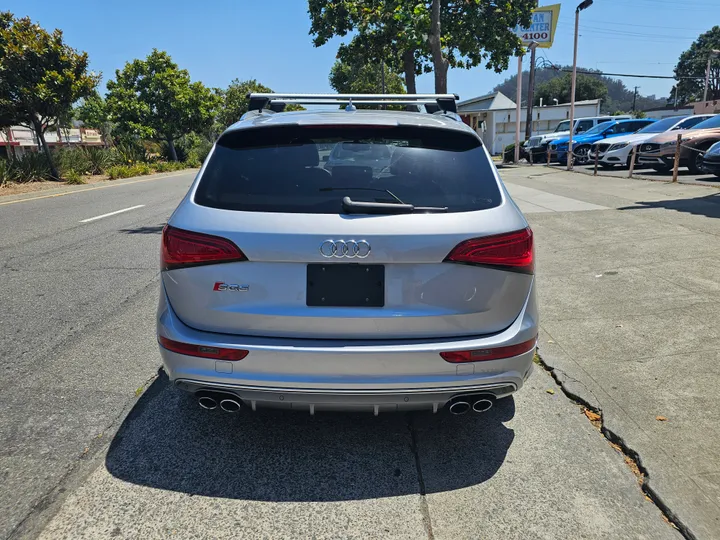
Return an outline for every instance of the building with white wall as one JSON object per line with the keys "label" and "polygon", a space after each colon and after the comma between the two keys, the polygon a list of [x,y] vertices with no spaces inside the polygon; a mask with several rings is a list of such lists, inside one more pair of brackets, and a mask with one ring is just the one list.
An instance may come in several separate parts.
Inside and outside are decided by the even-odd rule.
{"label": "building with white wall", "polygon": [[[500,154],[505,146],[513,143],[515,139],[515,127],[516,103],[500,92],[489,94],[458,102],[458,112],[466,123],[472,127],[481,137],[488,150],[493,154]],[[533,106],[532,135],[548,133],[554,130],[560,121],[569,119],[570,103],[556,105],[544,106]],[[575,118],[600,116],[600,99],[575,102]],[[524,140],[526,122],[527,108],[521,107],[521,139]]]}

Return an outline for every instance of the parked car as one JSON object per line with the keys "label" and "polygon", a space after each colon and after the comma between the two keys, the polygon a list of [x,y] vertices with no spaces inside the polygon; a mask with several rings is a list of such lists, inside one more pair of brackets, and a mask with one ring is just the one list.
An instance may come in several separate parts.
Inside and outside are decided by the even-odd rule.
{"label": "parked car", "polygon": [[716,115],[695,125],[692,129],[659,134],[639,145],[639,153],[638,162],[643,165],[649,166],[658,171],[668,171],[673,168],[678,134],[682,135],[679,159],[679,165],[687,168],[693,174],[701,174],[701,154],[707,150],[716,142],[720,140],[720,115]]}
{"label": "parked car", "polygon": [[711,146],[705,154],[700,157],[700,167],[705,172],[720,177],[720,141]]}
{"label": "parked car", "polygon": [[[161,355],[170,379],[177,388],[191,392],[201,407],[229,411],[279,406],[313,413],[327,409],[381,412],[416,409],[436,412],[446,406],[452,414],[486,411],[495,401],[519,390],[531,372],[538,333],[538,311],[535,290],[533,232],[506,190],[480,137],[453,112],[454,96],[438,96],[438,105],[447,109],[435,114],[383,110],[272,112],[271,106],[290,98],[286,95],[250,94],[250,111],[220,136],[185,197],[169,219],[161,238],[162,267],[157,332]],[[357,153],[393,150],[388,174],[366,165],[322,168],[317,145],[329,143],[352,142]]]}
{"label": "parked car", "polygon": [[[568,137],[570,133],[570,120],[565,120],[560,122],[553,132],[546,134],[533,136],[529,138],[526,144],[527,151],[532,154],[533,161],[545,160],[549,144],[553,141],[561,138]],[[606,116],[586,117],[578,118],[573,121],[574,127],[573,134],[579,134],[586,132],[604,122],[631,119],[631,115],[620,115],[614,116],[604,115]]]}
{"label": "parked car", "polygon": [[[629,120],[611,121],[602,123],[585,133],[578,136],[573,139],[574,162],[578,164],[583,164],[589,162],[589,155],[592,145],[598,141],[633,133],[646,126],[656,121],[653,119],[631,119]],[[568,136],[554,141],[550,146],[550,150],[556,162],[563,164],[567,163],[567,157],[569,141]]]}
{"label": "parked car", "polygon": [[637,145],[648,140],[657,134],[685,129],[689,129],[713,115],[696,115],[694,116],[675,116],[662,119],[650,124],[635,133],[615,138],[611,141],[601,141],[593,145],[589,157],[592,162],[597,153],[600,167],[611,168],[617,165],[623,165],[630,166],[632,149]]}

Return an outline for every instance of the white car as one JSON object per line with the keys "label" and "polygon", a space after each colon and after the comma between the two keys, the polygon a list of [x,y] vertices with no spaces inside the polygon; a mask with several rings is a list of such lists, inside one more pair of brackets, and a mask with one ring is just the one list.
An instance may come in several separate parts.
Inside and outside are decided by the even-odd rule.
{"label": "white car", "polygon": [[649,125],[635,133],[619,137],[606,141],[601,141],[593,145],[590,154],[590,162],[594,161],[597,152],[599,165],[604,168],[611,168],[617,165],[630,166],[631,157],[633,147],[646,141],[659,133],[683,129],[690,129],[700,122],[714,115],[696,115],[694,116],[675,116],[662,119]]}

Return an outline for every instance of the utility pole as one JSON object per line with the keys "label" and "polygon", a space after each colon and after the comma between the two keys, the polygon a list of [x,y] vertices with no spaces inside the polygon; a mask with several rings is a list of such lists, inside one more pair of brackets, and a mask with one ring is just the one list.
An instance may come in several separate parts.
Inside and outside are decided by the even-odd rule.
{"label": "utility pole", "polygon": [[531,42],[529,45],[531,52],[529,79],[528,95],[527,100],[527,108],[526,123],[525,138],[526,140],[530,138],[532,134],[532,111],[534,99],[535,66],[536,58],[536,49],[539,43],[535,42]]}
{"label": "utility pole", "polygon": [[577,67],[577,57],[579,26],[579,17],[580,11],[588,8],[593,4],[593,0],[585,0],[577,6],[575,14],[574,48],[573,57],[573,65],[571,83],[571,90],[570,113],[569,119],[570,129],[568,144],[567,170],[572,170],[573,166],[573,144],[574,122]]}
{"label": "utility pole", "polygon": [[518,64],[516,100],[515,138],[514,153],[514,163],[518,165],[520,158],[520,129],[521,121],[520,117],[521,113],[522,77],[522,61],[523,55],[518,55]]}
{"label": "utility pole", "polygon": [[634,95],[633,99],[632,112],[635,112],[636,110],[636,102],[638,90],[639,86],[635,86],[634,89]]}

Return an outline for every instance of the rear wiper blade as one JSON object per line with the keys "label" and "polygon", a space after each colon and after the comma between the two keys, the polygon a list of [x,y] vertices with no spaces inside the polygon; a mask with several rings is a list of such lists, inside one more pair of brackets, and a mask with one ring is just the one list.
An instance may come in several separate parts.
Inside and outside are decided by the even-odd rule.
{"label": "rear wiper blade", "polygon": [[347,213],[364,214],[408,214],[417,212],[436,213],[441,213],[449,211],[447,207],[416,207],[410,204],[370,202],[354,201],[349,197],[344,197],[342,201],[343,208]]}
{"label": "rear wiper blade", "polygon": [[337,191],[352,190],[369,191],[387,193],[400,204],[405,204],[402,200],[389,190],[380,188],[358,187],[325,187],[320,189],[321,192],[328,191]]}

